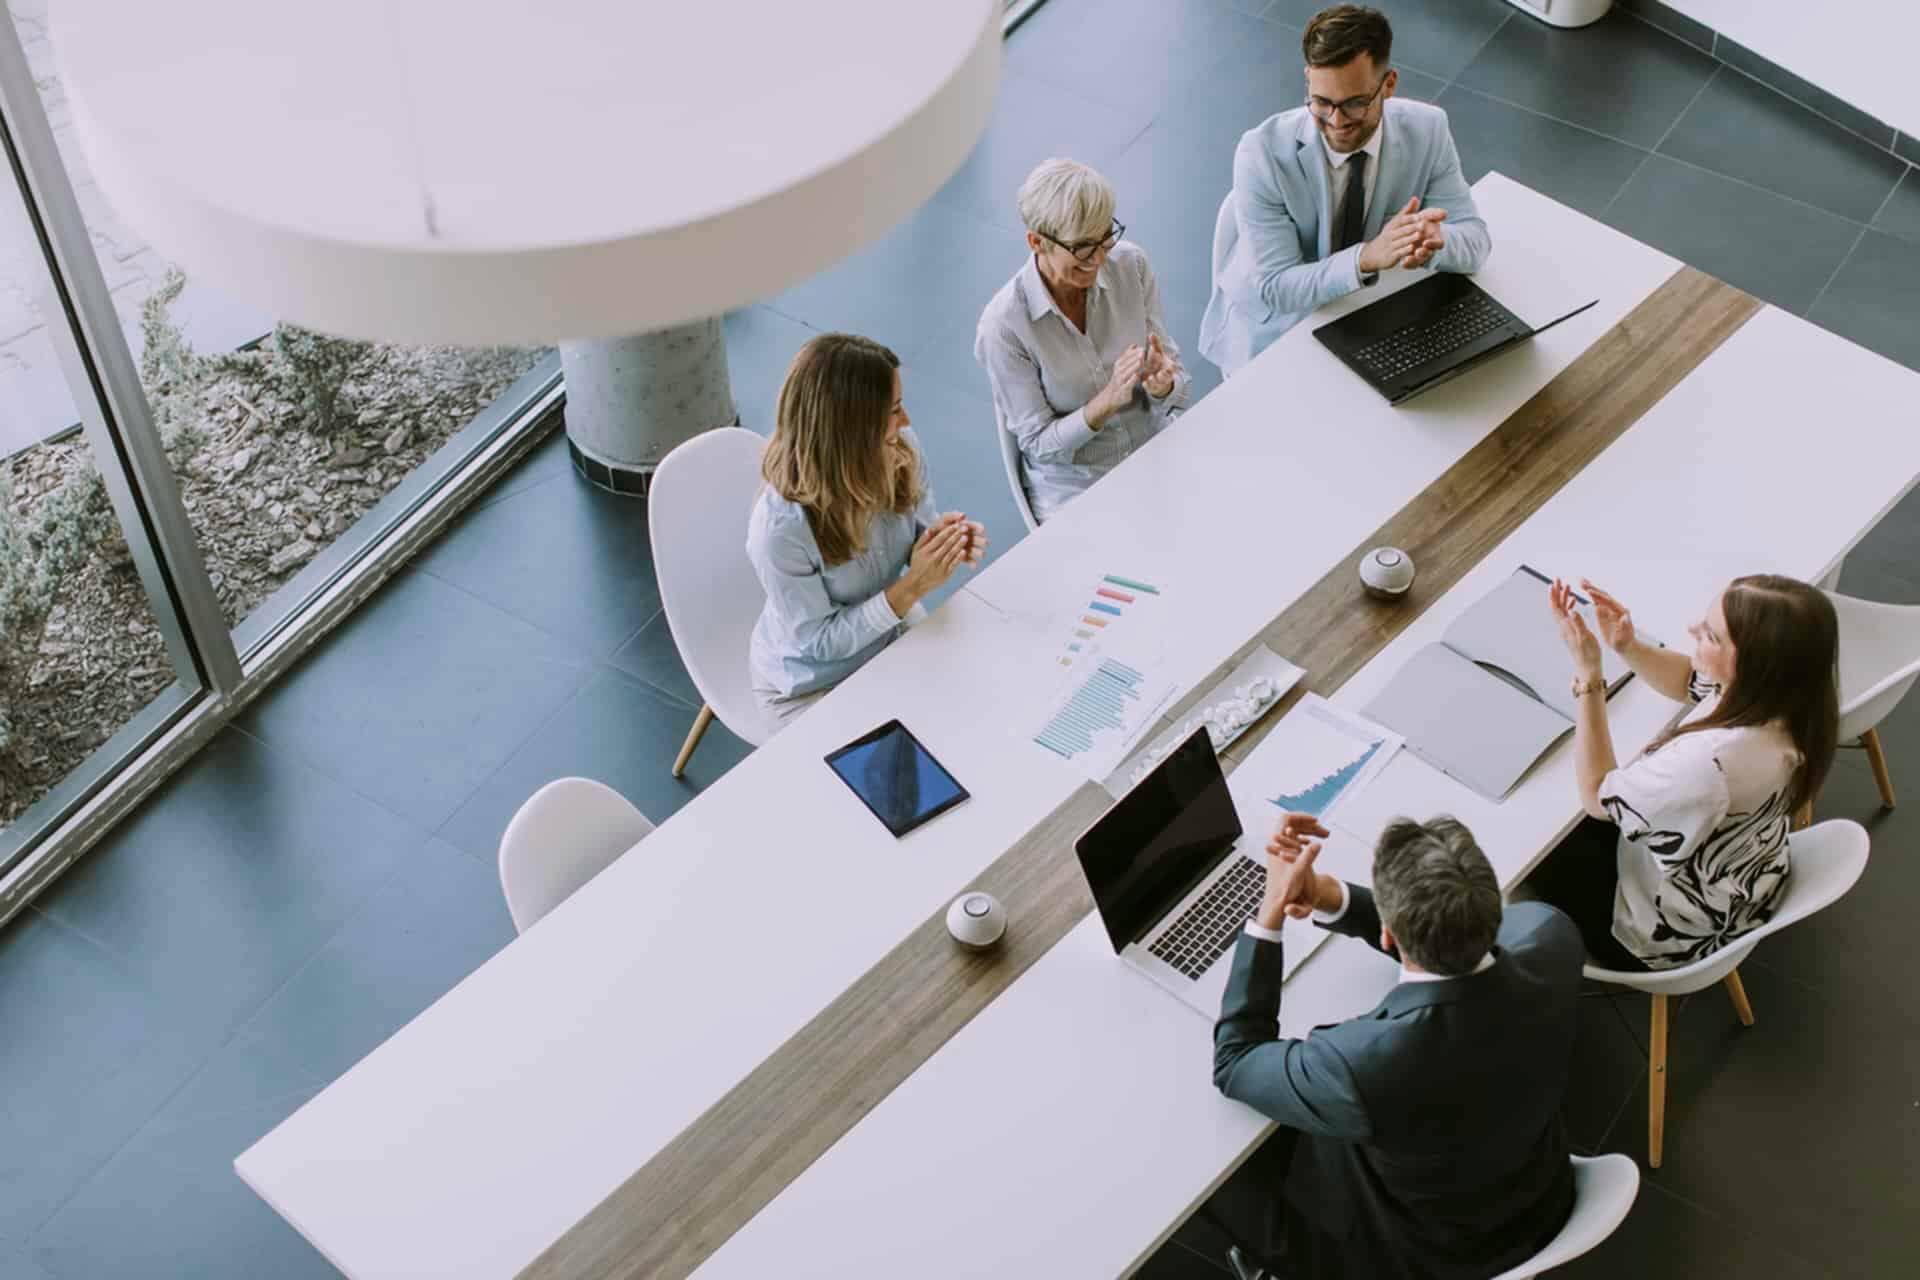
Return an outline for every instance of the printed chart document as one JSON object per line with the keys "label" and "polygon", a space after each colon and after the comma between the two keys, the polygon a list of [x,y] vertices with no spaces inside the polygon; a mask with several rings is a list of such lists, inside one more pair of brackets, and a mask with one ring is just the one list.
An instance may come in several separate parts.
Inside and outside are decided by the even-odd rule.
{"label": "printed chart document", "polygon": [[1092,781],[1098,782],[1110,775],[1153,723],[1176,689],[1173,679],[1156,673],[1160,665],[1157,654],[1095,644],[1083,647],[1066,675],[1059,694],[1031,741],[1072,764]]}
{"label": "printed chart document", "polygon": [[1316,694],[1306,694],[1276,725],[1233,775],[1236,786],[1250,780],[1276,820],[1282,812],[1302,812],[1313,816],[1330,827],[1337,823],[1342,801],[1359,791],[1385,767],[1402,745],[1402,738],[1392,730],[1337,707]]}
{"label": "printed chart document", "polygon": [[[1502,800],[1537,759],[1574,728],[1576,710],[1570,690],[1571,664],[1547,601],[1551,579],[1524,565],[1451,623],[1440,641],[1417,650],[1365,710],[1366,714],[1403,735],[1410,751],[1488,799]],[[1610,697],[1631,674],[1622,659],[1602,645],[1602,671]],[[1594,627],[1591,605],[1582,600],[1580,611]]]}

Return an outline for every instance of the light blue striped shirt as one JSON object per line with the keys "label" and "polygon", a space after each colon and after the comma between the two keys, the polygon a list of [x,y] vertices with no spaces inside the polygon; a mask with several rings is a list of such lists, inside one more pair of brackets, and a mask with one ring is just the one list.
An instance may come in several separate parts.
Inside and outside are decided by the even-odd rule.
{"label": "light blue striped shirt", "polygon": [[1106,385],[1119,358],[1130,345],[1145,347],[1149,334],[1157,335],[1167,356],[1177,359],[1180,351],[1167,331],[1154,275],[1142,249],[1123,239],[1112,248],[1088,296],[1086,333],[1061,313],[1030,254],[1022,269],[986,304],[976,332],[975,357],[988,372],[1000,425],[1018,440],[1025,486],[1036,519],[1043,522],[1160,432],[1188,398],[1191,377],[1182,369],[1164,401],[1138,392],[1132,405],[1109,418],[1097,432],[1087,425],[1083,406]]}
{"label": "light blue striped shirt", "polygon": [[[749,659],[752,684],[762,697],[794,697],[828,689],[856,670],[898,635],[903,627],[884,594],[905,570],[918,537],[937,519],[930,485],[917,508],[907,514],[885,513],[872,520],[864,550],[845,563],[825,565],[805,509],[763,486],[749,518],[746,552],[768,596],[751,638]],[[924,477],[924,457],[910,429],[900,433],[921,457]]]}

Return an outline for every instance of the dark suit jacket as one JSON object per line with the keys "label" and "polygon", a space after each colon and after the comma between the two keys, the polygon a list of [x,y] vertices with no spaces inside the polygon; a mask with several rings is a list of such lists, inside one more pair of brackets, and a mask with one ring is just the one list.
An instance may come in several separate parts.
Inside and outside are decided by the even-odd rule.
{"label": "dark suit jacket", "polygon": [[[1369,1013],[1296,1040],[1278,1038],[1284,944],[1241,936],[1215,1031],[1215,1082],[1222,1092],[1301,1132],[1286,1184],[1287,1220],[1317,1275],[1481,1280],[1524,1261],[1555,1235],[1572,1210],[1570,1155],[1557,1116],[1569,1075],[1584,950],[1578,930],[1565,915],[1541,903],[1508,906],[1493,950],[1494,964],[1480,973],[1425,983],[1400,983]],[[1378,945],[1381,924],[1370,890],[1350,885],[1348,911],[1328,928]]]}

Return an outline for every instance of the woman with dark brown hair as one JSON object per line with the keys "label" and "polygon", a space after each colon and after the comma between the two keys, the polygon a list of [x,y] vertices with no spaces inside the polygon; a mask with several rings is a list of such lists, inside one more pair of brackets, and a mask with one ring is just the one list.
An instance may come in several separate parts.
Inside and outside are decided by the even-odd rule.
{"label": "woman with dark brown hair", "polygon": [[1579,710],[1574,747],[1580,799],[1588,817],[1529,879],[1529,890],[1574,918],[1596,963],[1611,969],[1663,969],[1697,961],[1770,919],[1789,874],[1789,833],[1795,814],[1811,804],[1832,762],[1837,740],[1837,621],[1832,603],[1821,591],[1796,579],[1766,573],[1736,578],[1688,630],[1695,643],[1692,655],[1648,644],[1637,635],[1630,614],[1614,597],[1585,581],[1601,636],[1653,689],[1698,704],[1635,760],[1622,766],[1616,760],[1606,713],[1599,640],[1575,608],[1579,600],[1563,581],[1552,585],[1551,606],[1574,664],[1573,692]]}
{"label": "woman with dark brown hair", "polygon": [[763,455],[763,487],[748,521],[747,553],[768,596],[750,643],[750,672],[756,693],[775,720],[785,722],[891,642],[905,625],[925,615],[919,604],[962,564],[978,564],[987,544],[984,527],[956,512],[937,515],[903,401],[898,357],[879,342],[848,334],[823,334],[809,341],[795,357],[779,395],[774,432]]}

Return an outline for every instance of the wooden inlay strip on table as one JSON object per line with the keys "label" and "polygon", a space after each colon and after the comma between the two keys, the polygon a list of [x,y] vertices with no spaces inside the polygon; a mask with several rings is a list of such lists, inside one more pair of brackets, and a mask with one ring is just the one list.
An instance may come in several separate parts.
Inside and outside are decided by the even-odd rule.
{"label": "wooden inlay strip on table", "polygon": [[[583,1277],[682,1277],[696,1268],[1093,909],[1071,842],[1112,803],[1105,790],[1088,782],[974,881],[1009,905],[1010,932],[995,953],[964,953],[946,934],[943,909],[927,919],[527,1267],[525,1280]],[[1223,765],[1233,770],[1305,689],[1329,696],[1759,310],[1760,302],[1685,266],[1587,350],[1210,675],[1162,723],[1184,716],[1256,644],[1264,643],[1308,671],[1300,687],[1235,743]],[[1407,549],[1421,569],[1410,599],[1386,604],[1360,594],[1354,569],[1366,549],[1383,543]]]}

